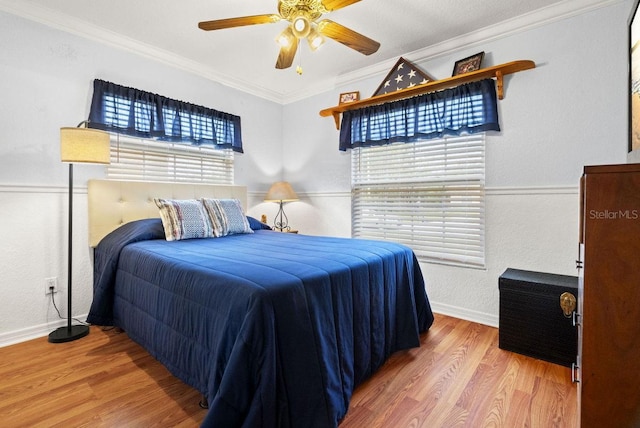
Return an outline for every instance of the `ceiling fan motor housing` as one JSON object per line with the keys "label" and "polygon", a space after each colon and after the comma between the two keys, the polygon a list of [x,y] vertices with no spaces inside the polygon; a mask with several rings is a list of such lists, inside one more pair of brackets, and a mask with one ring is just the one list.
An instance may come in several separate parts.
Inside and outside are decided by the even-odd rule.
{"label": "ceiling fan motor housing", "polygon": [[295,26],[298,20],[302,19],[306,20],[306,26],[309,27],[311,23],[328,11],[323,4],[321,0],[280,0],[278,6],[278,11],[282,17],[290,22]]}

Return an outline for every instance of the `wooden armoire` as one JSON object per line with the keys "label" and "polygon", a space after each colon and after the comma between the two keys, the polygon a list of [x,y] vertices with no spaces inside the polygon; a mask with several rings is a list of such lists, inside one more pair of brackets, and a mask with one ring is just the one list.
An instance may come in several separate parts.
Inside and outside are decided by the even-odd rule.
{"label": "wooden armoire", "polygon": [[615,428],[640,427],[640,164],[586,166],[581,181],[581,225],[579,268],[578,311],[576,315],[578,330],[578,352],[577,365],[573,374],[578,382],[578,402],[580,427],[598,428],[607,427]]}

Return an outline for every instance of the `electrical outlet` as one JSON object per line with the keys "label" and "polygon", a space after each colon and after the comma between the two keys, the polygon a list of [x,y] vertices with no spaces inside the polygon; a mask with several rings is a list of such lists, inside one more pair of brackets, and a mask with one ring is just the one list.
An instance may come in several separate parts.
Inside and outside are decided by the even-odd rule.
{"label": "electrical outlet", "polygon": [[57,277],[52,277],[50,278],[45,278],[45,295],[48,295],[52,293],[57,293],[58,291],[58,286]]}

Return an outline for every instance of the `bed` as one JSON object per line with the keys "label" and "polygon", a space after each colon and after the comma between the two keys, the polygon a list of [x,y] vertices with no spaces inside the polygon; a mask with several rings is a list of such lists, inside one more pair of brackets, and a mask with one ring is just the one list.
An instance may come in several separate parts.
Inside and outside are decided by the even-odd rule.
{"label": "bed", "polygon": [[246,205],[246,188],[235,186],[176,185],[96,180],[89,181],[90,240],[94,250],[94,298],[87,321],[93,324],[118,326],[179,378],[202,393],[210,406],[203,427],[336,427],[347,411],[354,388],[374,373],[394,351],[419,346],[421,333],[430,328],[433,318],[419,265],[410,248],[389,242],[298,235],[271,231],[254,219],[250,219],[251,231],[214,238],[168,241],[153,198],[236,198]]}

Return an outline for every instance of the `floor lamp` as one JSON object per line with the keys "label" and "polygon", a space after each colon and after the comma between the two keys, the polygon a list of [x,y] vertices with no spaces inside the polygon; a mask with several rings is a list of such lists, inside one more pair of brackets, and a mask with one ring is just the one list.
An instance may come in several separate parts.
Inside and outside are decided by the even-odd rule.
{"label": "floor lamp", "polygon": [[274,219],[274,228],[280,231],[289,230],[288,219],[283,209],[283,202],[289,202],[298,201],[299,199],[297,195],[289,183],[285,181],[273,183],[264,200],[266,202],[279,202],[279,210]]}
{"label": "floor lamp", "polygon": [[69,162],[68,229],[68,258],[67,281],[67,326],[58,328],[49,334],[48,339],[50,343],[60,343],[72,341],[83,337],[89,334],[89,325],[72,325],[72,231],[73,209],[73,163],[93,163],[106,164],[110,163],[110,135],[103,131],[80,127],[89,123],[83,120],[76,128],[60,128],[60,138],[61,162]]}

